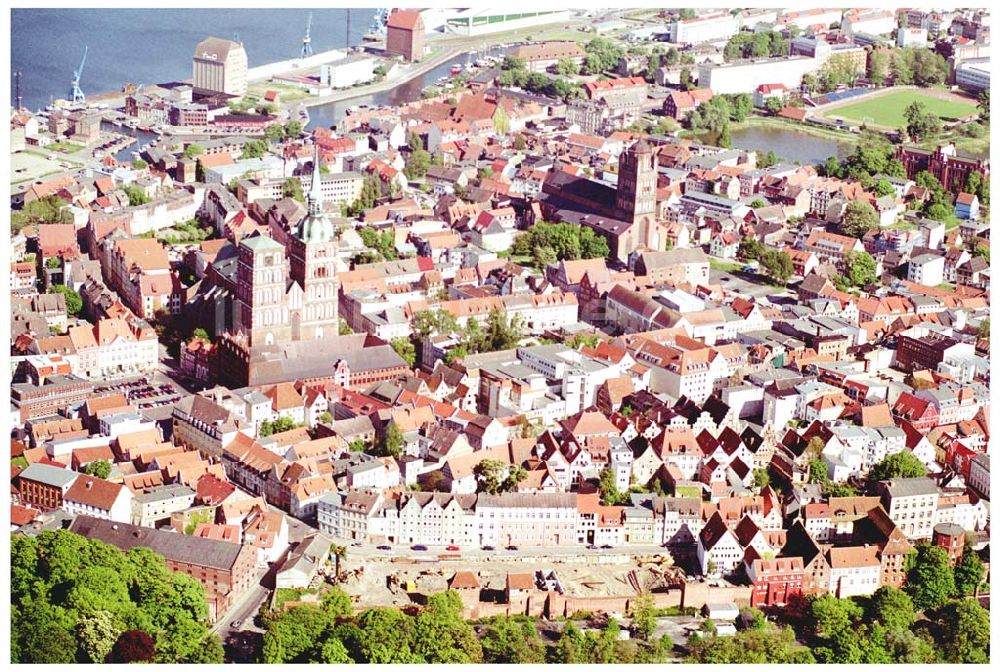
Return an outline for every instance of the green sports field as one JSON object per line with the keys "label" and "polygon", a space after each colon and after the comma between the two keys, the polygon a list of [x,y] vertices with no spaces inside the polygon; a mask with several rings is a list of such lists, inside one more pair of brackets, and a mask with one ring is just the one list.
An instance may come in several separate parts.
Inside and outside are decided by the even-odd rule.
{"label": "green sports field", "polygon": [[874,124],[895,128],[905,126],[904,109],[914,101],[922,101],[927,110],[947,121],[957,119],[976,112],[976,104],[971,100],[965,102],[954,99],[942,99],[914,90],[905,90],[873,98],[860,102],[829,110],[824,115],[828,117],[839,117],[860,122],[870,119]]}

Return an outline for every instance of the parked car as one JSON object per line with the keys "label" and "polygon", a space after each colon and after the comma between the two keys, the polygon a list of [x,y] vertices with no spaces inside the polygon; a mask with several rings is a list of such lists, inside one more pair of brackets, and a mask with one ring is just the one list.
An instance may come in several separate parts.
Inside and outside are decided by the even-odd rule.
{"label": "parked car", "polygon": [[511,551],[517,551],[518,549],[518,547],[514,545],[508,545],[506,548],[506,550]]}
{"label": "parked car", "polygon": [[606,550],[614,548],[610,545],[606,544],[601,546],[601,549],[605,549]]}
{"label": "parked car", "polygon": [[484,545],[486,546],[482,546],[482,550],[488,551],[492,551],[495,550],[495,547],[491,545]]}
{"label": "parked car", "polygon": [[593,544],[589,544],[585,547],[589,550],[595,550],[598,548],[597,545]]}
{"label": "parked car", "polygon": [[411,550],[418,551],[424,551],[428,550],[426,545],[418,544],[416,545],[411,546]]}
{"label": "parked car", "polygon": [[446,547],[447,552],[448,551],[458,551],[461,549],[456,545],[450,545]]}
{"label": "parked car", "polygon": [[231,622],[231,627],[234,628],[238,628],[242,625],[242,621],[240,620],[233,620],[235,621]]}
{"label": "parked car", "polygon": [[377,550],[386,551],[391,551],[391,547],[387,545],[379,545],[381,546],[377,546]]}

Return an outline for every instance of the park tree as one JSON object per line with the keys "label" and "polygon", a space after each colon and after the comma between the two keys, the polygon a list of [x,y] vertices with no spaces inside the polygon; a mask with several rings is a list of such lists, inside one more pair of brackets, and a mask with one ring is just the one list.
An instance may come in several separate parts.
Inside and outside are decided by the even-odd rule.
{"label": "park tree", "polygon": [[429,663],[482,663],[483,652],[475,631],[462,617],[463,605],[460,597],[453,590],[431,595],[428,599],[425,608],[416,616],[414,626],[414,651],[420,658]]}
{"label": "park tree", "polygon": [[846,206],[840,228],[843,235],[860,239],[869,231],[878,227],[879,220],[877,212],[871,204],[864,201],[854,200]]}
{"label": "park tree", "polygon": [[82,657],[86,662],[103,663],[114,646],[119,637],[119,630],[114,623],[114,616],[110,611],[96,610],[82,617],[78,623],[76,631]]}
{"label": "park tree", "polygon": [[579,66],[570,58],[560,58],[557,62],[555,68],[556,73],[560,75],[569,76],[578,74],[579,70]]}
{"label": "park tree", "polygon": [[558,664],[581,664],[586,663],[584,648],[585,644],[585,639],[583,634],[571,619],[566,624],[556,644],[549,652],[548,662]]}
{"label": "park tree", "polygon": [[155,640],[146,632],[139,629],[132,629],[124,632],[119,636],[105,662],[118,663],[152,662],[156,658]]}
{"label": "park tree", "polygon": [[877,49],[870,52],[867,65],[867,75],[869,80],[876,86],[882,86],[885,82],[889,66],[889,56],[885,50]]}
{"label": "park tree", "polygon": [[988,123],[990,120],[990,90],[987,88],[979,93],[977,99],[977,105],[980,120]]}
{"label": "park tree", "polygon": [[487,663],[520,664],[543,663],[545,659],[545,647],[532,621],[525,616],[495,616],[490,620],[481,636],[481,642],[483,653],[483,661]]}
{"label": "park tree", "polygon": [[868,615],[870,620],[879,622],[886,628],[890,630],[905,630],[910,628],[916,619],[916,613],[911,599],[908,594],[897,588],[888,585],[879,588],[872,596],[868,608]]}
{"label": "park tree", "polygon": [[962,597],[975,594],[976,590],[983,580],[985,571],[984,566],[977,552],[967,546],[961,558],[954,568],[955,592],[957,596]]}
{"label": "park tree", "polygon": [[379,607],[366,610],[356,619],[360,630],[358,644],[363,662],[378,664],[400,664],[421,662],[420,658],[413,651],[413,647],[415,631],[414,622],[398,609],[387,607]]}
{"label": "park tree", "polygon": [[922,610],[940,607],[956,592],[954,574],[947,552],[940,547],[927,545],[918,545],[914,551],[915,555],[907,575],[906,589],[916,608]]}
{"label": "park tree", "polygon": [[915,140],[920,140],[935,136],[941,131],[941,121],[939,117],[928,110],[923,102],[918,100],[911,103],[904,109],[904,117],[907,123],[905,129],[908,135]]}
{"label": "park tree", "polygon": [[989,662],[990,631],[989,612],[981,606],[974,599],[968,598],[953,602],[945,611],[943,619],[946,636],[943,648],[947,661],[955,663],[965,663],[984,664]]}
{"label": "park tree", "polygon": [[765,103],[765,107],[770,113],[775,114],[779,112],[785,107],[784,98],[780,96],[770,96]]}

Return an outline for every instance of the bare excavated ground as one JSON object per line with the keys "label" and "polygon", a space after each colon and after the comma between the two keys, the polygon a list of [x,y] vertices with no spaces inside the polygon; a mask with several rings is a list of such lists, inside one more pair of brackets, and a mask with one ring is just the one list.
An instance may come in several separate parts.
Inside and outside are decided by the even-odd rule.
{"label": "bare excavated ground", "polygon": [[486,596],[494,595],[499,599],[503,594],[508,573],[534,573],[538,570],[554,570],[565,594],[575,597],[599,597],[633,595],[640,590],[649,590],[669,583],[684,573],[666,563],[640,562],[593,564],[550,562],[542,565],[521,561],[492,560],[488,562],[475,562],[450,560],[415,563],[407,563],[373,560],[347,560],[344,565],[340,587],[353,598],[358,608],[381,606],[405,606],[414,603],[414,596],[431,594],[447,590],[449,581],[457,571],[467,571],[475,574]]}

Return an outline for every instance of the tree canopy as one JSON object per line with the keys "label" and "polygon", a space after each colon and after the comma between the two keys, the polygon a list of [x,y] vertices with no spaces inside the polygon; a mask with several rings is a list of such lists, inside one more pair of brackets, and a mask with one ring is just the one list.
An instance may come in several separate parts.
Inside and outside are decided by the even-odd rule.
{"label": "tree canopy", "polygon": [[204,589],[196,579],[170,570],[162,557],[142,547],[124,553],[115,547],[64,530],[43,532],[36,537],[11,536],[11,627],[12,661],[25,663],[122,662],[149,660],[166,663],[222,662],[222,650],[216,637],[208,632]]}

